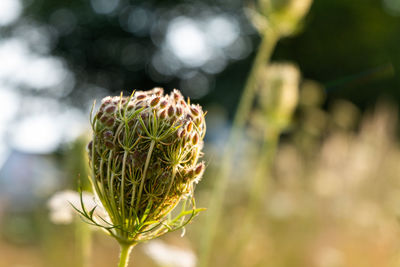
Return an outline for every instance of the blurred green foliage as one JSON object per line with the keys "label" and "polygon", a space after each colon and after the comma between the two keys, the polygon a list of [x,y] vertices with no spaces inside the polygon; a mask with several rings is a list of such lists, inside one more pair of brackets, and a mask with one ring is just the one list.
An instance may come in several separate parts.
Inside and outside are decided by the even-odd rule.
{"label": "blurred green foliage", "polygon": [[[400,17],[393,15],[384,8],[383,1],[369,0],[325,0],[314,2],[303,26],[296,36],[281,40],[272,59],[282,59],[297,62],[304,76],[318,81],[326,85],[328,100],[345,97],[363,108],[375,102],[377,98],[384,96],[400,102],[400,79],[396,73],[400,66]],[[65,58],[77,77],[77,86],[69,96],[79,102],[79,91],[84,90],[80,87],[85,82],[93,83],[118,93],[123,88],[128,91],[133,88],[152,88],[154,83],[148,72],[148,66],[152,56],[159,49],[153,42],[148,32],[133,34],[122,28],[119,22],[128,5],[140,6],[153,11],[155,22],[162,11],[169,10],[177,12],[174,8],[181,5],[179,11],[185,13],[185,9],[207,7],[239,17],[243,15],[243,4],[239,1],[154,1],[120,1],[119,15],[112,16],[95,14],[89,1],[67,0],[48,1],[36,0],[29,5],[25,12],[26,17],[44,23],[55,24],[54,14],[58,10],[67,8],[75,17],[76,27],[70,32],[59,35],[54,45],[54,53]],[[219,102],[232,112],[237,103],[251,64],[254,53],[246,59],[234,62],[216,76],[215,88],[205,97],[200,100],[204,103]],[[142,56],[136,67],[121,65],[121,51],[128,46],[139,49]],[[179,87],[179,77],[172,77],[158,85],[168,88]],[[253,47],[257,46],[259,39],[254,31],[253,38]]]}

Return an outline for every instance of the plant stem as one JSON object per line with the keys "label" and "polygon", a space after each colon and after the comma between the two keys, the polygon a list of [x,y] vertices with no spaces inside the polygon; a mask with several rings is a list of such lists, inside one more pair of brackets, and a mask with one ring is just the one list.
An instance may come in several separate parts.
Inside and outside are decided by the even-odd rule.
{"label": "plant stem", "polygon": [[120,259],[118,267],[126,267],[128,266],[129,258],[131,251],[134,245],[135,244],[128,244],[120,243],[120,248],[121,250],[120,255]]}
{"label": "plant stem", "polygon": [[218,178],[211,196],[209,212],[206,224],[206,229],[203,233],[200,251],[200,258],[199,267],[207,267],[209,259],[213,241],[220,218],[224,198],[228,180],[230,173],[230,167],[236,146],[240,138],[242,130],[250,113],[256,90],[257,75],[261,66],[268,63],[273,50],[276,44],[279,39],[279,35],[271,29],[267,29],[263,35],[256,57],[250,72],[241,97],[233,123],[230,135],[227,143],[225,147],[223,157],[221,161],[220,167],[214,177]]}
{"label": "plant stem", "polygon": [[84,267],[88,267],[92,265],[90,265],[91,259],[91,242],[92,238],[91,234],[91,230],[88,225],[80,220],[76,220],[75,223],[75,234],[78,245],[78,251],[77,255],[79,255],[79,266]]}
{"label": "plant stem", "polygon": [[247,206],[245,214],[241,223],[241,227],[235,239],[236,244],[234,247],[228,262],[227,266],[233,266],[235,262],[238,262],[243,254],[243,250],[246,246],[248,244],[251,232],[251,227],[253,224],[263,196],[270,180],[270,169],[277,150],[281,129],[277,128],[275,129],[270,129],[267,134],[265,134],[262,147],[259,156],[259,160],[255,168],[254,175],[249,194],[249,202]]}
{"label": "plant stem", "polygon": [[152,154],[155,144],[155,140],[152,140],[150,144],[150,148],[149,148],[146,160],[145,165],[141,178],[141,182],[139,190],[138,195],[135,212],[137,214],[141,199],[141,195],[143,190],[144,182],[146,178],[147,171]]}

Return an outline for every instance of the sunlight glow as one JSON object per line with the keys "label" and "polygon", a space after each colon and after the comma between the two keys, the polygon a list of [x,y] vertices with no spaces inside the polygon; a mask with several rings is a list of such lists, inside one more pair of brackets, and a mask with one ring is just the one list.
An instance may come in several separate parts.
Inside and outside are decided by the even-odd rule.
{"label": "sunlight glow", "polygon": [[195,67],[203,65],[207,61],[210,56],[209,50],[207,46],[206,35],[200,28],[192,19],[184,17],[179,17],[174,19],[169,26],[167,33],[167,44],[169,47],[178,58],[188,65]]}
{"label": "sunlight glow", "polygon": [[22,11],[22,5],[20,1],[18,0],[1,0],[0,3],[0,26],[5,26],[10,24],[14,22],[20,15]]}

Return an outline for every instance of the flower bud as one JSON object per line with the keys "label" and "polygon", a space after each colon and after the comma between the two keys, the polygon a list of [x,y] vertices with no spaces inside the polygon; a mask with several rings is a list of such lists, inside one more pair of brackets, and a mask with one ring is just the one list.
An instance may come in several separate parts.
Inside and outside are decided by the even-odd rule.
{"label": "flower bud", "polygon": [[112,149],[114,148],[114,144],[110,141],[108,140],[107,139],[104,143],[107,148]]}
{"label": "flower bud", "polygon": [[93,172],[91,177],[94,190],[101,190],[97,194],[100,198],[101,203],[110,214],[109,230],[116,238],[129,244],[150,239],[158,236],[161,228],[152,230],[153,225],[143,226],[142,222],[154,222],[162,221],[168,227],[168,231],[176,229],[185,222],[171,223],[166,218],[170,209],[187,196],[192,197],[194,188],[193,183],[198,181],[204,169],[204,164],[198,164],[198,159],[202,156],[201,145],[205,127],[197,126],[196,121],[201,120],[204,125],[204,116],[200,106],[188,105],[179,91],[175,89],[168,95],[164,95],[162,88],[156,88],[148,92],[140,91],[130,97],[107,97],[102,102],[103,107],[93,116],[93,139],[88,145],[88,151]]}
{"label": "flower bud", "polygon": [[138,100],[142,100],[146,98],[147,96],[143,94],[141,95],[136,96],[137,101]]}
{"label": "flower bud", "polygon": [[193,145],[197,145],[199,141],[199,136],[197,132],[192,136],[192,141]]}
{"label": "flower bud", "polygon": [[114,117],[113,119],[112,117],[108,119],[105,124],[107,125],[105,126],[112,127],[114,124],[114,120],[115,122]]}
{"label": "flower bud", "polygon": [[196,166],[194,170],[194,172],[196,175],[200,175],[203,171],[205,167],[204,163],[202,162]]}
{"label": "flower bud", "polygon": [[189,122],[186,126],[186,128],[187,132],[191,132],[193,128],[193,123],[194,122],[190,121]]}
{"label": "flower bud", "polygon": [[127,107],[128,112],[129,111],[133,110],[135,106],[134,103],[130,102]]}
{"label": "flower bud", "polygon": [[167,115],[167,111],[165,109],[161,111],[159,115],[159,116],[161,119],[165,119]]}
{"label": "flower bud", "polygon": [[164,100],[160,102],[160,106],[161,108],[165,108],[168,104],[168,101]]}
{"label": "flower bud", "polygon": [[116,110],[116,106],[112,105],[107,105],[109,106],[105,107],[105,112],[108,113],[112,113]]}
{"label": "flower bud", "polygon": [[174,89],[172,94],[173,98],[174,99],[176,103],[181,99],[183,98],[181,94],[178,90]]}
{"label": "flower bud", "polygon": [[175,110],[173,106],[169,106],[167,113],[168,113],[168,117],[170,117],[174,116],[175,112]]}
{"label": "flower bud", "polygon": [[183,114],[183,110],[182,107],[178,106],[176,108],[176,114],[177,116],[181,116]]}
{"label": "flower bud", "polygon": [[113,132],[109,130],[108,130],[103,133],[103,137],[106,139],[112,139],[113,137]]}
{"label": "flower bud", "polygon": [[101,116],[100,120],[102,123],[106,123],[106,121],[110,118],[105,114]]}
{"label": "flower bud", "polygon": [[152,107],[156,106],[159,102],[161,98],[160,97],[156,97],[152,99],[150,103],[151,108]]}
{"label": "flower bud", "polygon": [[200,112],[196,106],[192,105],[190,108],[191,112],[195,117],[199,115],[200,113]]}

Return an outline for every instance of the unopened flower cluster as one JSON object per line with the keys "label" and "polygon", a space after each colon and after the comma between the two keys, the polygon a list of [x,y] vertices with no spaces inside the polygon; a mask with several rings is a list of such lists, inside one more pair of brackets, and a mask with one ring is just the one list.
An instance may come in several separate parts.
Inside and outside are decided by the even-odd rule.
{"label": "unopened flower cluster", "polygon": [[[184,99],[179,90],[174,90],[170,95],[164,95],[163,89],[158,88],[148,91],[137,91],[130,96],[107,97],[102,100],[100,108],[91,120],[93,131],[93,138],[88,146],[88,150],[92,171],[92,179],[93,188],[109,216],[109,227],[105,227],[107,231],[121,242],[130,243],[154,238],[166,232],[174,230],[182,226],[184,217],[188,215],[192,217],[197,212],[194,208],[190,211],[182,210],[181,214],[175,219],[167,219],[167,215],[175,208],[182,199],[192,199],[194,186],[200,179],[205,168],[204,163],[198,161],[202,155],[203,139],[206,129],[204,115],[201,106],[192,104]],[[90,210],[83,214],[90,220]]]}

